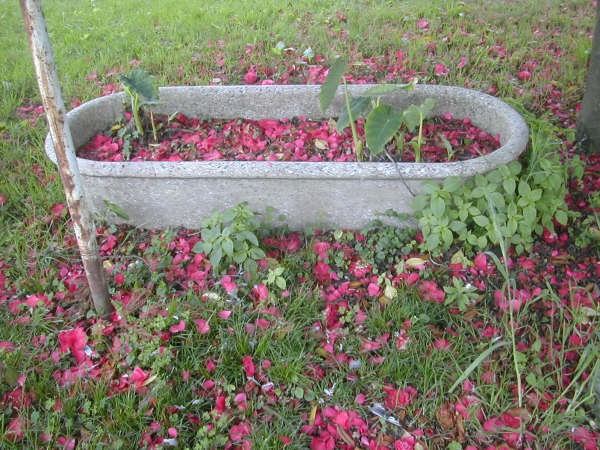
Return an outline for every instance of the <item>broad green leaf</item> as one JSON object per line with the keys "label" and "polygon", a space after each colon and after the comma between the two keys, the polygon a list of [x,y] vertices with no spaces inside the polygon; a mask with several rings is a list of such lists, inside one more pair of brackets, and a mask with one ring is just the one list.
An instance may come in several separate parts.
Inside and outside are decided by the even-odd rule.
{"label": "broad green leaf", "polygon": [[256,261],[252,259],[246,259],[244,263],[244,267],[247,272],[251,274],[256,274],[258,270],[258,265]]}
{"label": "broad green leaf", "polygon": [[230,224],[235,221],[238,214],[238,211],[236,207],[232,207],[234,208],[229,208],[223,212],[221,219],[221,222],[226,224]]}
{"label": "broad green leaf", "polygon": [[450,221],[447,215],[444,215],[440,217],[436,217],[436,224],[438,228],[443,229],[447,228],[449,227]]}
{"label": "broad green leaf", "polygon": [[518,365],[523,368],[527,362],[528,358],[526,354],[522,352],[518,351],[514,352],[514,358],[517,364]]}
{"label": "broad green leaf", "polygon": [[474,206],[472,206],[469,208],[469,212],[471,216],[474,216],[481,215],[481,210]]}
{"label": "broad green leaf", "polygon": [[241,232],[241,235],[245,240],[250,242],[252,245],[256,246],[260,245],[259,244],[258,240],[255,234],[250,231],[246,231],[248,230]]}
{"label": "broad green leaf", "polygon": [[415,196],[412,202],[412,207],[415,212],[416,213],[420,213],[426,208],[428,200],[428,196],[421,194],[416,196]]}
{"label": "broad green leaf", "polygon": [[262,259],[266,256],[263,250],[259,248],[250,248],[248,252],[249,256],[254,259]]}
{"label": "broad green leaf", "polygon": [[442,217],[444,213],[445,209],[445,204],[444,200],[438,197],[435,197],[431,199],[431,210],[433,215],[437,217]]}
{"label": "broad green leaf", "polygon": [[489,220],[486,216],[480,215],[478,216],[473,217],[473,221],[479,226],[482,227],[486,227],[490,222]]}
{"label": "broad green leaf", "polygon": [[222,258],[222,252],[221,247],[215,247],[211,253],[209,259],[212,266],[214,272],[218,272],[219,270],[220,263]]}
{"label": "broad green leaf", "polygon": [[454,239],[453,234],[448,228],[444,228],[443,230],[442,228],[441,234],[442,240],[446,248],[451,246],[452,244]]}
{"label": "broad green leaf", "polygon": [[247,253],[243,251],[242,251],[234,253],[232,260],[237,264],[240,264],[244,262],[247,258]]}
{"label": "broad green leaf", "polygon": [[363,97],[379,97],[390,93],[404,91],[408,91],[414,88],[414,83],[408,83],[406,84],[379,84],[371,88],[360,94]]}
{"label": "broad green leaf", "polygon": [[138,95],[144,103],[156,103],[159,99],[159,93],[155,77],[143,70],[139,69],[135,69],[125,75],[125,73],[119,77],[119,81],[133,93]]}
{"label": "broad green leaf", "polygon": [[435,100],[431,98],[427,98],[420,106],[419,109],[421,110],[421,114],[426,118],[428,118],[436,104]]}
{"label": "broad green leaf", "polygon": [[320,90],[319,97],[321,110],[324,112],[328,108],[336,94],[340,81],[346,70],[347,66],[346,60],[342,58],[338,58],[331,67],[325,80]]}
{"label": "broad green leaf", "polygon": [[420,112],[419,107],[413,104],[403,111],[403,115],[404,121],[407,127],[410,132],[414,131],[419,125],[422,119],[421,110]]}
{"label": "broad green leaf", "polygon": [[219,225],[215,225],[214,227],[202,229],[201,236],[204,241],[213,242],[217,241],[222,235],[221,228]]}
{"label": "broad green leaf", "polygon": [[522,165],[517,161],[511,161],[513,162],[509,163],[507,167],[508,167],[512,176],[516,176],[519,175],[522,169]]}
{"label": "broad green leaf", "polygon": [[450,229],[455,232],[459,233],[466,229],[466,225],[464,222],[458,221],[452,221],[450,225]]}
{"label": "broad green leaf", "polygon": [[513,237],[517,237],[521,238],[526,239],[531,236],[533,229],[533,224],[529,224],[524,222],[522,222],[518,224],[518,233]]}
{"label": "broad green leaf", "polygon": [[506,178],[504,174],[503,174],[501,170],[497,169],[487,174],[486,177],[489,182],[489,183],[496,184],[501,184],[504,179]]}
{"label": "broad green leaf", "polygon": [[428,194],[432,194],[434,192],[439,190],[440,188],[439,184],[433,181],[429,180],[430,181],[424,181],[422,184],[422,188],[424,192]]}
{"label": "broad green leaf", "polygon": [[540,338],[536,338],[536,339],[530,348],[531,351],[536,353],[541,351],[542,347],[542,344]]}
{"label": "broad green leaf", "polygon": [[448,444],[447,450],[461,450],[463,449],[462,444],[457,441],[453,441]]}
{"label": "broad green leaf", "polygon": [[505,209],[506,205],[504,196],[501,193],[497,192],[491,192],[488,197],[491,204],[496,210],[502,211]]}
{"label": "broad green leaf", "polygon": [[[371,99],[364,97],[351,97],[350,100],[350,111],[353,119],[355,120],[361,116],[368,108],[371,104]],[[343,108],[338,118],[336,125],[336,129],[340,134],[350,123],[350,118],[347,108]]]}
{"label": "broad green leaf", "polygon": [[440,237],[439,233],[429,233],[428,235],[426,243],[428,248],[433,251],[438,250],[439,250],[440,242]]}
{"label": "broad green leaf", "polygon": [[227,256],[232,257],[234,249],[232,240],[228,238],[224,239],[222,243],[222,247],[223,251]]}
{"label": "broad green leaf", "polygon": [[519,194],[524,197],[528,197],[531,192],[531,188],[527,182],[523,180],[519,182],[518,189]]}
{"label": "broad green leaf", "polygon": [[537,212],[535,206],[531,205],[527,205],[523,210],[523,216],[525,223],[533,225],[536,221],[537,216]]}
{"label": "broad green leaf", "polygon": [[484,197],[486,192],[484,188],[482,187],[475,187],[471,192],[471,198],[478,199],[478,198],[482,198]]}
{"label": "broad green leaf", "polygon": [[443,186],[443,190],[450,193],[457,191],[463,185],[463,181],[460,177],[456,176],[451,176],[453,177],[446,178],[444,181]]}
{"label": "broad green leaf", "polygon": [[469,231],[466,236],[466,241],[470,244],[474,246],[476,246],[478,241],[477,242],[477,237],[476,235]]}
{"label": "broad green leaf", "polygon": [[242,252],[246,254],[249,251],[250,247],[247,241],[243,240],[237,240],[236,243],[236,251],[238,251]]}
{"label": "broad green leaf", "polygon": [[568,216],[566,212],[562,210],[558,210],[555,215],[556,220],[562,225],[567,225],[568,221]]}
{"label": "broad green leaf", "polygon": [[365,130],[366,141],[372,156],[379,154],[383,151],[387,142],[396,134],[402,123],[402,114],[394,110],[392,106],[385,104],[381,104],[372,110],[366,119]]}
{"label": "broad green leaf", "polygon": [[535,189],[530,192],[529,197],[531,201],[535,202],[541,199],[542,195],[542,190],[540,189]]}
{"label": "broad green leaf", "polygon": [[512,217],[509,219],[508,219],[506,228],[507,230],[507,234],[509,235],[513,235],[516,233],[518,225],[516,220]]}
{"label": "broad green leaf", "polygon": [[506,178],[503,182],[503,187],[505,191],[508,195],[512,195],[515,193],[516,187],[516,182],[514,178]]}
{"label": "broad green leaf", "polygon": [[545,387],[545,385],[543,381],[543,378],[539,377],[536,376],[534,372],[529,372],[525,378],[526,382],[532,387],[539,390],[543,390]]}
{"label": "broad green leaf", "polygon": [[287,286],[287,284],[285,278],[281,277],[277,277],[275,280],[275,283],[278,288],[282,290],[285,290]]}
{"label": "broad green leaf", "polygon": [[212,244],[209,242],[205,241],[201,241],[201,242],[196,243],[193,248],[194,253],[203,253],[208,254],[212,249]]}
{"label": "broad green leaf", "polygon": [[488,179],[484,176],[480,174],[476,174],[474,178],[473,177],[476,186],[479,187],[483,187],[488,185],[489,183]]}
{"label": "broad green leaf", "polygon": [[480,249],[484,249],[487,245],[487,239],[485,235],[481,236],[477,239],[477,245]]}

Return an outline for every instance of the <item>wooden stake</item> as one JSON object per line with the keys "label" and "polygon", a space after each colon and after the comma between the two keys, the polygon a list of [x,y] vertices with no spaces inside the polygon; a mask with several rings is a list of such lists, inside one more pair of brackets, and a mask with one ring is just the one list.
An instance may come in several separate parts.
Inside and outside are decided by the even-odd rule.
{"label": "wooden stake", "polygon": [[66,119],[66,112],[58,80],[52,51],[40,2],[39,0],[20,0],[22,10],[40,92],[57,158],[58,166],[82,261],[88,282],[94,308],[100,316],[107,317],[113,310],[96,241],[96,232],[94,223],[88,208],[85,207],[85,198],[71,134]]}

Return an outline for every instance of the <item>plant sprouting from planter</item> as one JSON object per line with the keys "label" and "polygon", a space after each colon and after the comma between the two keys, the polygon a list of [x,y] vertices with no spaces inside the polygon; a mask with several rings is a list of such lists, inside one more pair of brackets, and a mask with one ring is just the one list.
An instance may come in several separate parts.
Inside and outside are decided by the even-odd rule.
{"label": "plant sprouting from planter", "polygon": [[420,105],[410,105],[407,109],[403,111],[403,118],[404,122],[407,126],[409,131],[412,132],[418,127],[418,134],[415,142],[414,138],[411,142],[415,153],[415,162],[421,162],[421,151],[423,132],[423,124],[425,119],[429,118],[435,104],[435,100],[428,98]]}
{"label": "plant sprouting from planter", "polygon": [[[154,105],[158,103],[159,97],[159,91],[157,86],[155,77],[146,71],[139,69],[135,69],[130,72],[119,77],[119,80],[122,84],[126,93],[129,97],[131,102],[131,109],[134,120],[137,133],[140,137],[144,136],[144,128],[142,118],[143,107],[147,105]],[[157,141],[157,134],[153,119],[152,112],[150,112],[150,121],[153,132],[154,141]]]}
{"label": "plant sprouting from planter", "polygon": [[362,142],[358,134],[355,122],[361,116],[365,118],[365,138],[370,157],[375,157],[384,151],[387,143],[396,136],[404,123],[411,132],[419,125],[419,133],[415,146],[415,161],[420,162],[420,151],[422,140],[423,121],[428,117],[434,105],[434,100],[428,99],[420,106],[412,105],[404,111],[398,111],[393,106],[381,101],[383,96],[390,93],[411,90],[417,81],[405,84],[381,84],[367,90],[358,96],[350,96],[345,79],[343,77],[348,65],[344,59],[338,58],[332,66],[320,91],[320,105],[322,112],[328,108],[335,96],[342,79],[344,85],[345,107],[340,114],[337,121],[337,129],[340,133],[345,127],[350,126],[354,142],[357,161],[364,161]]}
{"label": "plant sprouting from planter", "polygon": [[266,257],[265,252],[261,249],[257,235],[260,224],[254,212],[249,209],[246,203],[241,203],[221,213],[217,212],[202,222],[201,241],[194,246],[194,252],[204,253],[209,257],[214,273],[224,273],[228,270],[230,265],[237,265],[253,277],[257,274],[258,268],[257,261]]}

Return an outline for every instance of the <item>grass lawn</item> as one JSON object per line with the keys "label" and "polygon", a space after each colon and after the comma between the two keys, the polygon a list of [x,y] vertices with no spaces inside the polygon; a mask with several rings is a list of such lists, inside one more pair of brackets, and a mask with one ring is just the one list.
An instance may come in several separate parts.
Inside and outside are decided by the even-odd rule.
{"label": "grass lawn", "polygon": [[[531,128],[531,144],[519,164],[460,187],[449,182],[423,199],[422,230],[402,229],[376,222],[362,230],[312,229],[299,233],[266,223],[239,205],[231,222],[220,216],[194,230],[144,230],[98,222],[99,244],[116,313],[104,321],[93,312],[57,171],[41,149],[47,132],[19,7],[16,2],[0,1],[0,227],[0,448],[356,449],[597,449],[600,415],[599,310],[600,283],[600,157],[581,155],[573,142],[593,29],[595,5],[591,0],[543,1],[285,1],[244,2],[59,0],[43,4],[65,100],[69,107],[122,88],[116,78],[137,66],[153,73],[162,84],[321,83],[336,56],[346,55],[352,62],[348,78],[353,82],[405,82],[417,77],[420,83],[457,84],[497,95],[523,113]],[[250,232],[257,270],[243,270],[229,257],[206,246],[207,230],[223,227]]]}

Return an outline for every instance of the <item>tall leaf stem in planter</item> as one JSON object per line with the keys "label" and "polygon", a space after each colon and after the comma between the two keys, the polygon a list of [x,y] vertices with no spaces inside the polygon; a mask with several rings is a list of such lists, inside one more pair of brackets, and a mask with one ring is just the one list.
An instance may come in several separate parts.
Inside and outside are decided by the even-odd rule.
{"label": "tall leaf stem in planter", "polygon": [[347,87],[346,81],[344,78],[344,91],[347,110],[350,125],[354,143],[356,156],[359,162],[363,160],[362,142],[358,134],[355,123],[350,101],[351,99]]}
{"label": "tall leaf stem in planter", "polygon": [[[385,145],[396,135],[403,123],[410,124],[409,120],[414,114],[411,109],[402,112],[396,110],[390,105],[380,102],[382,96],[395,92],[413,89],[416,80],[407,84],[387,84],[377,85],[356,97],[350,96],[344,74],[348,64],[343,58],[338,58],[330,68],[319,94],[320,106],[323,113],[329,107],[337,92],[341,79],[343,83],[346,110],[340,112],[337,122],[337,129],[340,133],[347,125],[351,127],[355,148],[356,160],[361,163],[364,159],[363,144],[357,132],[355,120],[362,116],[365,117],[365,137],[370,159],[385,151]],[[422,121],[424,117],[424,106],[418,107],[410,105],[421,113],[421,125],[419,139],[418,157],[420,161],[420,147],[422,135]],[[434,101],[428,98],[428,104]]]}
{"label": "tall leaf stem in planter", "polygon": [[113,311],[96,240],[96,231],[90,211],[86,206],[82,183],[77,163],[73,141],[66,118],[66,111],[59,84],[52,51],[41,7],[39,0],[21,0],[20,3],[26,27],[40,93],[47,116],[50,131],[54,145],[60,174],[66,197],[67,205],[73,222],[73,226],[94,307],[99,315],[106,317]]}
{"label": "tall leaf stem in planter", "polygon": [[[131,98],[131,108],[137,133],[140,138],[144,138],[144,127],[142,121],[142,107],[148,105],[154,105],[158,103],[159,97],[159,91],[154,76],[143,70],[139,69],[135,69],[129,73],[121,75],[119,79],[123,86],[126,93]],[[157,132],[152,111],[149,112],[154,142],[157,142]]]}

